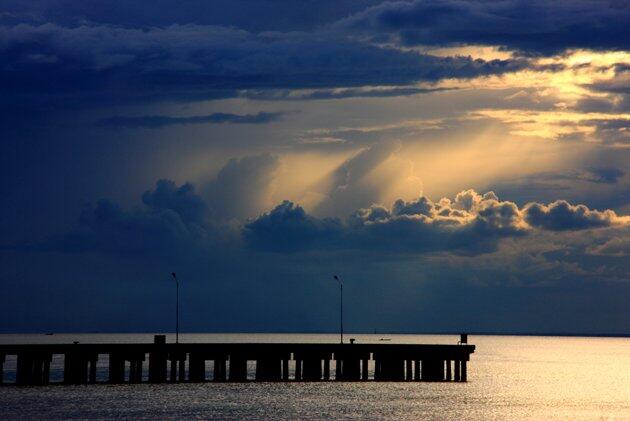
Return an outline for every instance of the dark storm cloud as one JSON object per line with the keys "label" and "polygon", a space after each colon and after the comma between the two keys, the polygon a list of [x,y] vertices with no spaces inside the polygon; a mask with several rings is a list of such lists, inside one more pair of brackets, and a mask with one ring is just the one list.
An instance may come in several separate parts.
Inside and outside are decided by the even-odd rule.
{"label": "dark storm cloud", "polygon": [[98,126],[111,127],[140,128],[159,128],[167,126],[176,125],[207,124],[221,124],[225,123],[236,124],[265,124],[279,120],[284,114],[279,112],[261,112],[254,114],[249,114],[241,115],[229,113],[215,113],[207,115],[184,117],[175,117],[159,115],[150,115],[133,117],[117,116],[101,120],[97,124]]}
{"label": "dark storm cloud", "polygon": [[202,198],[195,193],[193,184],[187,183],[179,187],[172,180],[162,179],[157,182],[154,190],[147,190],[142,196],[142,202],[150,208],[156,210],[171,210],[177,213],[181,217],[183,221],[202,224],[206,218],[208,209]]}
{"label": "dark storm cloud", "polygon": [[252,32],[265,31],[287,31],[312,30],[323,24],[335,21],[381,2],[383,0],[253,0],[160,0],[149,5],[143,0],[92,0],[88,2],[69,0],[3,0],[2,7],[7,13],[0,12],[0,22],[10,23],[51,21],[66,25],[76,25],[85,22],[91,22],[132,27],[166,26],[177,23],[193,23],[199,25],[221,25],[242,28]]}
{"label": "dark storm cloud", "polygon": [[439,46],[476,44],[498,46],[535,54],[554,54],[570,48],[607,49],[626,50],[630,48],[630,6],[627,1],[571,0],[550,1],[540,0],[525,1],[513,0],[485,1],[467,1],[449,0],[427,1],[416,0],[388,2],[375,6],[339,22],[336,26],[344,30],[353,30],[379,41],[395,41],[409,46],[416,45]]}
{"label": "dark storm cloud", "polygon": [[94,206],[88,206],[82,212],[76,229],[61,239],[51,241],[44,245],[44,249],[67,251],[96,251],[104,253],[126,256],[164,257],[177,255],[181,251],[187,251],[200,247],[205,243],[208,233],[206,229],[191,221],[186,221],[185,216],[172,209],[150,206],[142,210],[130,211],[124,211],[116,204],[108,200],[102,199]]}
{"label": "dark storm cloud", "polygon": [[433,82],[445,78],[464,78],[515,71],[527,66],[528,62],[522,59],[485,61],[468,57],[439,57],[373,45],[335,35],[312,33],[272,33],[254,34],[240,29],[217,26],[179,25],[157,28],[130,28],[106,25],[84,24],[77,26],[63,26],[53,23],[0,26],[0,87],[4,94],[0,104],[7,108],[18,106],[35,108],[56,107],[61,101],[67,107],[91,104],[111,104],[164,99],[179,100],[196,100],[237,96],[237,90],[252,89],[283,89],[405,85],[421,81]]}
{"label": "dark storm cloud", "polygon": [[102,199],[94,206],[87,206],[81,213],[77,228],[62,239],[50,242],[45,248],[59,249],[67,251],[94,251],[131,256],[160,257],[173,256],[178,254],[204,250],[219,238],[217,232],[208,220],[208,208],[204,200],[197,195],[192,184],[188,183],[178,186],[173,181],[162,179],[157,182],[154,189],[145,191],[142,196],[143,207],[128,211],[123,210],[116,204],[106,199]]}
{"label": "dark storm cloud", "polygon": [[179,185],[168,179],[158,180],[153,188],[142,193],[142,206],[126,211],[109,199],[101,199],[96,204],[85,207],[81,213],[76,228],[64,236],[30,248],[49,250],[76,251],[98,251],[106,253],[134,256],[162,256],[211,252],[210,247],[218,242],[225,241],[224,234],[228,235],[234,228],[230,226],[235,221],[242,221],[251,216],[257,215],[265,208],[269,208],[269,188],[273,175],[279,164],[277,156],[262,154],[230,160],[219,172],[216,177],[202,187],[199,195],[191,183]]}
{"label": "dark storm cloud", "polygon": [[243,235],[247,242],[254,248],[266,251],[281,252],[292,252],[309,249],[320,246],[329,246],[332,242],[336,242],[342,233],[342,226],[340,221],[331,218],[319,219],[307,214],[303,208],[288,201],[285,201],[268,213],[247,224],[244,228]]}

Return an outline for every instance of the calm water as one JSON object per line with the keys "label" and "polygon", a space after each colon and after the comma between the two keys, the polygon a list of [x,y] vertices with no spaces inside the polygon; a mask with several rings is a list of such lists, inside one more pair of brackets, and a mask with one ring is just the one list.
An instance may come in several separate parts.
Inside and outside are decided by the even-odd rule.
{"label": "calm water", "polygon": [[[274,383],[146,385],[124,385],[55,386],[24,388],[7,387],[0,389],[0,418],[106,418],[113,417],[146,418],[291,419],[359,418],[364,419],[416,419],[421,418],[444,419],[630,419],[630,339],[614,338],[592,338],[471,336],[468,341],[478,347],[471,358],[468,383]],[[125,342],[152,341],[152,335],[74,335],[49,336],[31,335],[0,335],[0,343],[19,342]],[[336,342],[336,335],[208,335],[181,335],[180,340],[187,342],[238,341],[281,342]],[[391,343],[456,343],[459,337],[444,335],[352,335],[359,342],[376,341],[382,337],[391,338]],[[5,368],[7,379],[13,376],[14,361],[8,359]],[[103,367],[98,376],[106,374]]]}

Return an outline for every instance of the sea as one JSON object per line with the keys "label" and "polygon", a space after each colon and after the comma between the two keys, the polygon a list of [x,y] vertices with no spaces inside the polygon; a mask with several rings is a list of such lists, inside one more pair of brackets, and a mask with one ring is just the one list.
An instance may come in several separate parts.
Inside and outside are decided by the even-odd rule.
{"label": "sea", "polygon": [[[470,335],[467,341],[477,347],[468,364],[468,383],[376,382],[201,383],[156,385],[150,384],[116,385],[99,384],[76,386],[0,387],[0,419],[190,419],[283,420],[376,419],[399,420],[413,419],[466,420],[630,419],[630,338]],[[153,342],[153,334],[85,334],[21,335],[0,335],[0,343],[73,343]],[[180,334],[180,342],[337,342],[340,337],[332,334]],[[441,344],[457,344],[459,335],[346,334],[358,342]],[[15,381],[15,359],[8,356],[5,365],[5,382]],[[52,381],[61,380],[61,359],[54,358],[51,369]],[[98,366],[98,380],[105,380],[107,373],[105,360]],[[168,335],[167,341],[174,341],[174,335]]]}

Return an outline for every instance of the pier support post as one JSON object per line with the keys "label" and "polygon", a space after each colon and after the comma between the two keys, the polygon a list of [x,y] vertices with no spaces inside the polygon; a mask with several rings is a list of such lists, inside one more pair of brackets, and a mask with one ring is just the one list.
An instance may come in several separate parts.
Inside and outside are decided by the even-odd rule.
{"label": "pier support post", "polygon": [[404,380],[405,376],[404,363],[404,359],[395,358],[386,356],[380,360],[380,367],[379,380],[390,381],[400,381]]}
{"label": "pier support post", "polygon": [[125,372],[125,362],[124,358],[120,355],[116,354],[110,354],[109,359],[109,383],[115,384],[119,384],[124,382]]}
{"label": "pier support post", "polygon": [[336,370],[336,380],[351,381],[361,380],[361,358],[359,357],[341,356],[336,358],[337,367]]}
{"label": "pier support post", "polygon": [[4,381],[4,374],[3,370],[5,361],[5,354],[0,354],[0,383],[1,385]]}
{"label": "pier support post", "polygon": [[225,381],[227,377],[226,368],[226,361],[224,358],[214,359],[214,362],[213,381]]}
{"label": "pier support post", "polygon": [[432,359],[428,360],[422,360],[422,381],[444,381],[444,366],[445,368],[444,360],[437,360]]}
{"label": "pier support post", "polygon": [[201,355],[191,353],[189,359],[189,369],[188,376],[190,382],[205,382],[205,358]]}
{"label": "pier support post", "polygon": [[[24,352],[17,355],[16,385],[41,385],[48,384],[49,380],[49,365],[52,358],[52,354],[42,353],[32,353]],[[4,358],[3,354],[0,358]]]}
{"label": "pier support post", "polygon": [[446,379],[447,381],[451,381],[452,379],[451,360],[446,360]]}
{"label": "pier support post", "polygon": [[134,360],[130,360],[129,363],[129,383],[136,383],[136,376],[137,378],[136,370],[137,372],[136,361]]}
{"label": "pier support post", "polygon": [[16,378],[16,385],[27,385],[32,384],[33,361],[30,355],[26,353],[21,353],[17,355]]}
{"label": "pier support post", "polygon": [[295,376],[294,376],[296,381],[300,381],[303,380],[302,373],[302,360],[300,359],[296,359],[295,362]]}
{"label": "pier support post", "polygon": [[288,357],[282,360],[282,380],[287,381],[289,380],[289,361]]}
{"label": "pier support post", "polygon": [[375,358],[375,363],[374,380],[378,381],[382,380],[382,368],[381,359],[376,357]]}
{"label": "pier support post", "polygon": [[173,359],[170,359],[170,382],[176,382],[177,380],[177,360]]}
{"label": "pier support post", "polygon": [[247,361],[245,358],[236,356],[230,355],[229,377],[229,381],[237,381],[239,382],[247,380]]}
{"label": "pier support post", "polygon": [[280,359],[272,358],[259,358],[256,363],[256,380],[265,381],[277,381],[281,379],[281,372],[282,362]]}
{"label": "pier support post", "polygon": [[323,378],[325,381],[330,380],[330,358],[325,358],[327,359],[324,359]]}
{"label": "pier support post", "polygon": [[460,368],[460,362],[459,360],[455,360],[454,363],[454,381],[458,382],[461,381]]}
{"label": "pier support post", "polygon": [[421,361],[419,360],[415,360],[414,363],[414,381],[421,381]]}
{"label": "pier support post", "polygon": [[124,361],[127,360],[130,362],[129,377],[129,383],[141,383],[143,379],[143,361],[146,359],[146,355],[143,353],[134,352],[122,357],[123,363],[124,368]]}
{"label": "pier support post", "polygon": [[262,359],[258,359],[256,363],[256,380],[269,381],[277,381],[281,379],[281,368],[282,364],[281,360],[273,358],[264,358]]}
{"label": "pier support post", "polygon": [[322,360],[315,357],[305,358],[303,361],[303,380],[310,381],[317,381],[321,380],[322,376]]}
{"label": "pier support post", "polygon": [[140,383],[142,382],[143,372],[143,360],[140,359],[130,360],[131,367],[133,367],[133,376],[130,371],[130,383]]}
{"label": "pier support post", "polygon": [[180,356],[179,363],[179,372],[178,381],[181,382],[185,382],[186,378],[186,368],[185,364],[186,360],[186,354],[184,354]]}
{"label": "pier support post", "polygon": [[49,384],[50,380],[50,364],[52,359],[52,355],[50,355],[49,358],[44,359],[43,364],[42,380],[42,384],[46,385]]}
{"label": "pier support post", "polygon": [[366,381],[368,380],[368,371],[369,365],[368,367],[369,362],[369,359],[367,358],[363,358],[361,363],[362,367],[361,380]]}
{"label": "pier support post", "polygon": [[413,380],[412,361],[411,359],[407,359],[405,362],[406,374],[406,381],[411,381]]}
{"label": "pier support post", "polygon": [[43,383],[43,360],[37,357],[33,359],[33,369],[32,373],[31,384],[38,385],[42,385]]}
{"label": "pier support post", "polygon": [[149,382],[154,383],[162,383],[167,381],[167,355],[165,348],[166,339],[165,335],[154,335],[154,350],[149,355]]}
{"label": "pier support post", "polygon": [[170,360],[170,382],[181,382],[185,381],[185,369],[186,353],[182,353],[177,351],[173,351],[168,356],[168,360]]}
{"label": "pier support post", "polygon": [[462,360],[461,363],[461,380],[462,382],[466,382],[467,380],[467,362],[466,360]]}
{"label": "pier support post", "polygon": [[88,356],[84,355],[77,351],[69,351],[65,353],[64,364],[64,383],[69,384],[86,384],[88,381]]}
{"label": "pier support post", "polygon": [[91,383],[96,383],[97,365],[97,356],[98,358],[97,354],[96,356],[90,359],[89,362],[89,375],[88,382]]}

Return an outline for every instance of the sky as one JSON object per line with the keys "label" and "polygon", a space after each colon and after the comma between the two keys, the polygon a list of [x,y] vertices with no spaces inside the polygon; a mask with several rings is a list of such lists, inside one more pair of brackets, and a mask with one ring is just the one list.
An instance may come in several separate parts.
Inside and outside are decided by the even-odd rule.
{"label": "sky", "polygon": [[630,3],[623,0],[434,0],[393,1],[363,0],[231,0],[137,1],[0,0],[0,332],[173,332],[176,288],[170,274],[175,270],[180,280],[182,332],[334,332],[338,328],[339,290],[333,274],[344,280],[344,328],[357,332],[630,333]]}

